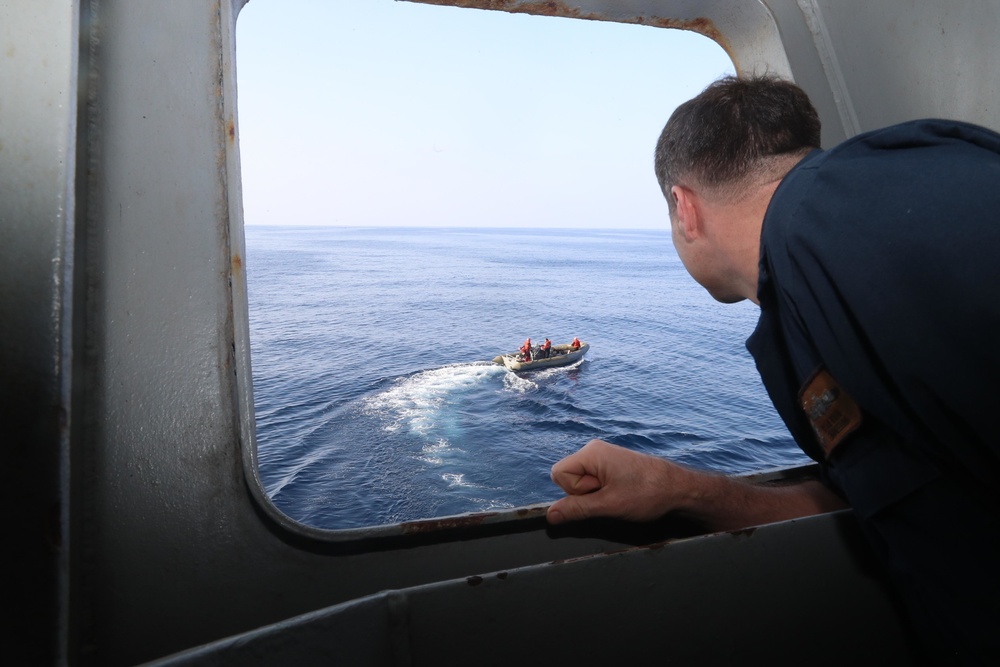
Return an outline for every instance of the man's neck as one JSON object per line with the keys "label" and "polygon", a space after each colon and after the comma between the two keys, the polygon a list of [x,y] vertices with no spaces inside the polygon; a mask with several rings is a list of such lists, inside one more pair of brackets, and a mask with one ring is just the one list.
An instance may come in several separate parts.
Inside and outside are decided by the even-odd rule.
{"label": "man's neck", "polygon": [[717,245],[724,253],[731,271],[729,282],[739,295],[756,303],[759,273],[760,239],[763,220],[772,196],[781,179],[760,185],[747,196],[734,203],[715,202],[705,204],[705,213]]}
{"label": "man's neck", "polygon": [[731,283],[739,294],[759,305],[757,294],[759,278],[760,243],[763,221],[774,192],[783,179],[810,151],[805,150],[798,153],[774,158],[762,182],[752,187],[747,195],[734,202],[719,201],[708,205],[723,224],[718,228],[724,233],[718,238],[728,256],[732,272]]}

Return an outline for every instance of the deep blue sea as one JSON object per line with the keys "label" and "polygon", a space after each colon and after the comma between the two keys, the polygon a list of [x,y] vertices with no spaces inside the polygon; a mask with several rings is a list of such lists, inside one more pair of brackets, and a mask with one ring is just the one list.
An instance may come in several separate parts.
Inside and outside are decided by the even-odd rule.
{"label": "deep blue sea", "polygon": [[[292,518],[320,528],[352,528],[552,501],[561,494],[548,478],[551,464],[595,438],[722,472],[762,470],[806,463],[770,404],[744,343],[756,323],[756,307],[750,303],[719,305],[685,273],[666,231],[293,227],[246,227],[253,377],[260,472],[268,497]],[[574,366],[516,374],[490,362],[495,355],[516,350],[528,336],[564,344],[576,336],[592,346],[586,358]]]}

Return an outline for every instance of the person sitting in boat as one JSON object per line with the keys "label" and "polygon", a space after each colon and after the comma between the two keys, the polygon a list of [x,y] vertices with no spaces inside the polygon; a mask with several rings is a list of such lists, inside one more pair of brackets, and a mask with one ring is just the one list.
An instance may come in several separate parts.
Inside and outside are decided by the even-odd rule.
{"label": "person sitting in boat", "polygon": [[578,338],[579,337],[574,337],[573,342],[572,340],[571,346],[573,350],[577,350],[580,348],[581,344]]}
{"label": "person sitting in boat", "polygon": [[545,359],[550,357],[551,351],[551,341],[546,337],[540,349],[540,358]]}

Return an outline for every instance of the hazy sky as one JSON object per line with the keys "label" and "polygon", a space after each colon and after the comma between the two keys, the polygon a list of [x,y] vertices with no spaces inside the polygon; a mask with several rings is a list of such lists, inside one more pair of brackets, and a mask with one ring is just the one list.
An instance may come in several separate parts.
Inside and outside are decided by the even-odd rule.
{"label": "hazy sky", "polygon": [[379,0],[251,0],[240,13],[237,28],[239,123],[246,224],[321,224],[355,226],[395,226],[665,228],[667,212],[652,171],[652,152],[660,131],[673,108],[734,67],[722,49],[702,35],[676,30]]}

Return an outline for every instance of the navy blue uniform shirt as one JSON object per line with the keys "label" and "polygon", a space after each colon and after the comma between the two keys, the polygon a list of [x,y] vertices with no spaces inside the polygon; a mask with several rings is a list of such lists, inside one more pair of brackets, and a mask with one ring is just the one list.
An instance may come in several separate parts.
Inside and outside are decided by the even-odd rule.
{"label": "navy blue uniform shirt", "polygon": [[[774,194],[763,223],[758,294],[762,315],[747,344],[774,405],[804,452],[823,464],[826,479],[849,500],[875,547],[900,585],[917,622],[944,632],[939,648],[977,653],[998,650],[997,640],[981,637],[1000,623],[997,530],[997,483],[1000,478],[1000,345],[1000,135],[970,124],[923,119],[860,135],[830,150],[811,152],[784,178]],[[968,572],[958,579],[932,571],[935,557]],[[833,424],[821,420],[828,405],[849,402]],[[969,493],[959,501],[935,499],[950,488]],[[976,577],[977,591],[964,591]],[[982,530],[969,542],[953,543]],[[959,589],[957,600],[941,601]],[[826,378],[817,391],[817,373]]]}

